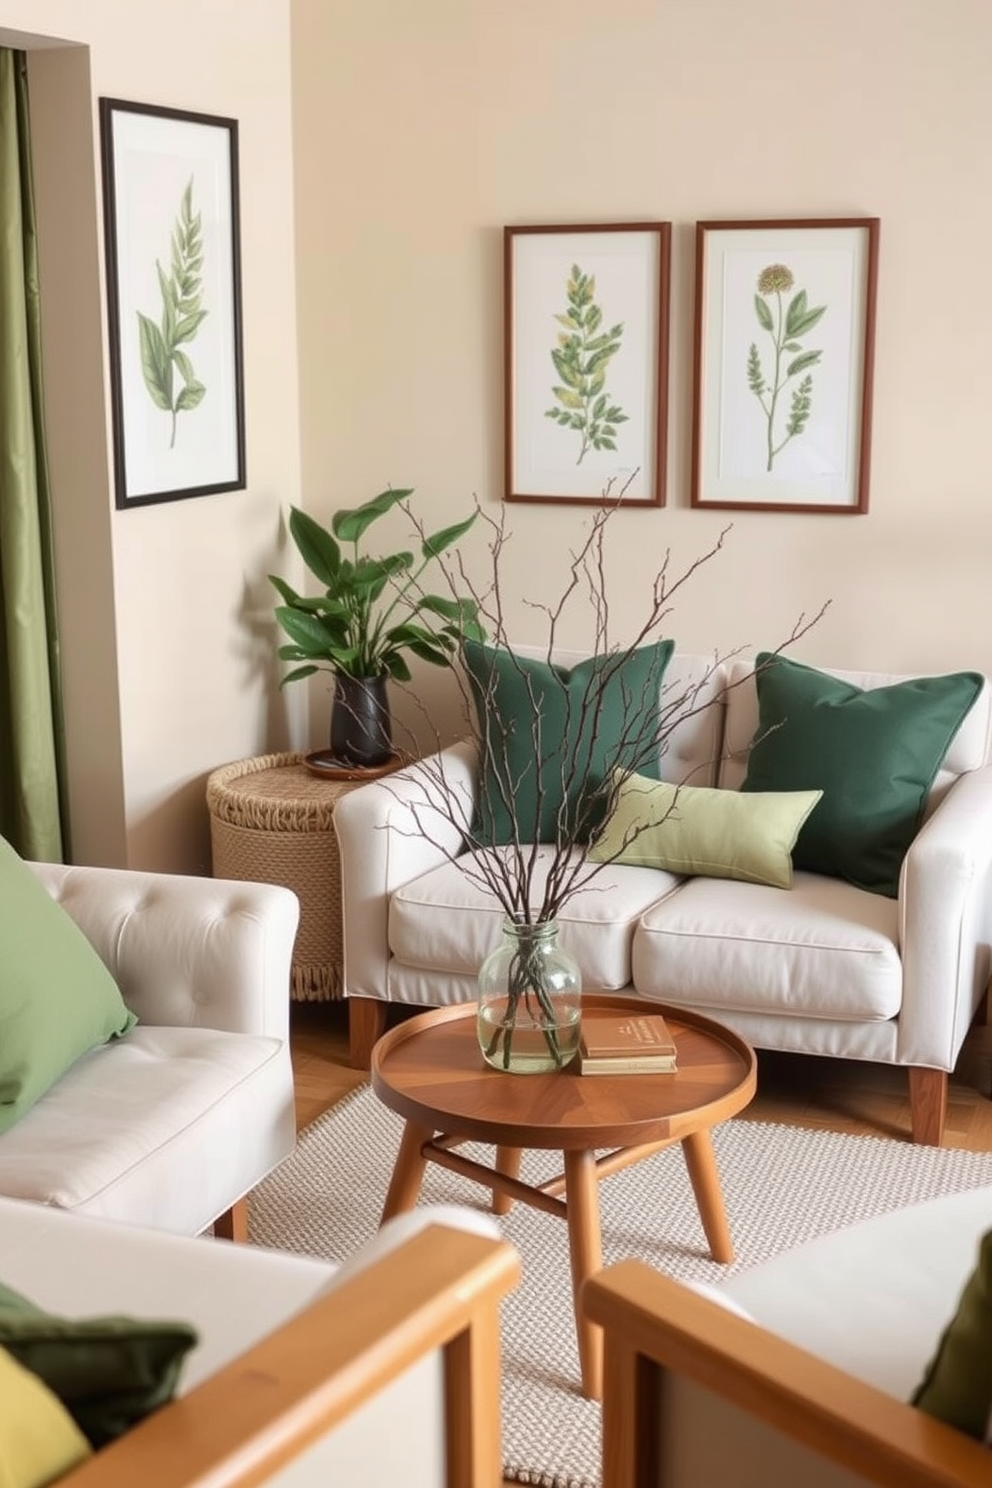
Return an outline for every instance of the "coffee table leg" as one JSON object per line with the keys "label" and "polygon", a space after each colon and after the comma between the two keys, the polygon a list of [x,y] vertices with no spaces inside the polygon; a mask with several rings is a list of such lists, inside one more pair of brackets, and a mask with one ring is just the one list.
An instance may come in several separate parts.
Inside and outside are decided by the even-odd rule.
{"label": "coffee table leg", "polygon": [[[523,1149],[498,1146],[496,1150],[496,1171],[514,1179],[519,1177]],[[500,1215],[509,1213],[513,1200],[509,1195],[493,1189],[492,1212]]]}
{"label": "coffee table leg", "polygon": [[729,1230],[719,1177],[709,1129],[703,1129],[685,1138],[681,1145],[704,1231],[710,1247],[712,1259],[722,1264],[734,1261],[734,1250]]}
{"label": "coffee table leg", "polygon": [[566,1204],[574,1304],[583,1393],[589,1399],[600,1399],[602,1395],[603,1353],[602,1329],[588,1321],[580,1312],[579,1299],[582,1282],[602,1267],[602,1253],[597,1171],[593,1152],[564,1152],[564,1168],[566,1184]]}
{"label": "coffee table leg", "polygon": [[414,1207],[420,1192],[426,1163],[422,1150],[424,1146],[434,1135],[433,1129],[406,1121],[380,1222],[384,1224],[389,1219]]}

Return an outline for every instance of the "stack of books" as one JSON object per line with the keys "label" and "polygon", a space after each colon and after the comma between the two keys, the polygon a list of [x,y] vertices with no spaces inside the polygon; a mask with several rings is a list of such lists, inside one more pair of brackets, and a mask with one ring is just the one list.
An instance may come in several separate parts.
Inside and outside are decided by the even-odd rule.
{"label": "stack of books", "polygon": [[675,1071],[676,1067],[676,1047],[663,1015],[604,1014],[583,1015],[579,1057],[580,1074],[658,1073]]}

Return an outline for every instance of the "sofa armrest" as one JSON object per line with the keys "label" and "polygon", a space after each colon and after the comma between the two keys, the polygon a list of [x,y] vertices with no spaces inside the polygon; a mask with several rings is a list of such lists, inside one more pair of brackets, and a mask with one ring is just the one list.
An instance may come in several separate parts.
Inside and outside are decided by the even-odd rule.
{"label": "sofa armrest", "polygon": [[394,891],[461,853],[464,838],[449,810],[440,812],[432,808],[442,790],[459,805],[466,825],[471,821],[477,790],[477,752],[473,743],[466,741],[418,761],[400,771],[345,795],[335,805],[334,824],[340,852],[344,941],[343,974],[345,996],[388,998],[388,904]]}
{"label": "sofa armrest", "polygon": [[117,981],[126,1002],[144,1024],[166,1026],[197,1026],[288,1039],[291,960],[299,914],[298,900],[290,890],[273,885],[108,868],[31,863],[32,870],[84,932]]}
{"label": "sofa armrest", "polygon": [[586,1281],[580,1302],[587,1316],[605,1329],[603,1419],[604,1488],[709,1488],[716,1482],[733,1482],[736,1488],[821,1488],[871,1484],[917,1488],[973,1488],[989,1484],[989,1453],[980,1443],[739,1317],[640,1262],[623,1262]]}
{"label": "sofa armrest", "polygon": [[989,978],[992,941],[992,765],[961,775],[915,838],[904,861],[900,883],[900,933],[903,968],[903,1003],[899,1020],[899,1063],[951,1069]]}
{"label": "sofa armrest", "polygon": [[[245,1488],[277,1476],[280,1484],[389,1482],[375,1455],[385,1441],[400,1442],[413,1482],[423,1482],[417,1463],[430,1454],[430,1435],[439,1430],[442,1468],[433,1481],[437,1488],[497,1488],[501,1481],[499,1361],[499,1303],[520,1279],[517,1253],[505,1242],[433,1224],[323,1297],[184,1396],[167,1405],[60,1480],[60,1488],[192,1488]],[[387,1389],[421,1361],[439,1355],[440,1387],[428,1388],[427,1402],[399,1411]],[[358,1457],[342,1426],[364,1408],[366,1419]]]}

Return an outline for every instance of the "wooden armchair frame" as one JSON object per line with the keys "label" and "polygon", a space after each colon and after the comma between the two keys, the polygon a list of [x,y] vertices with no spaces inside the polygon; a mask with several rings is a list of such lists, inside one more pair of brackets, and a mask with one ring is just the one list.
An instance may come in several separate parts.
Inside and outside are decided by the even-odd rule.
{"label": "wooden armchair frame", "polygon": [[[686,1378],[766,1425],[771,1431],[865,1481],[886,1488],[987,1488],[992,1478],[992,1456],[980,1443],[774,1335],[642,1263],[630,1260],[604,1270],[584,1284],[582,1306],[589,1318],[605,1329],[603,1419],[603,1488],[678,1488],[665,1463],[663,1415],[665,1392],[674,1377]],[[739,1482],[733,1437],[726,1432],[719,1440],[726,1457],[726,1482]],[[769,1488],[792,1488],[799,1478],[777,1478],[771,1470],[763,1479]]]}
{"label": "wooden armchair frame", "polygon": [[314,1303],[201,1384],[153,1414],[133,1430],[60,1479],[60,1488],[237,1488],[260,1484],[340,1423],[425,1355],[443,1349],[446,1488],[497,1488],[501,1481],[499,1302],[518,1282],[521,1268],[515,1251],[504,1242],[444,1227],[430,1226]]}

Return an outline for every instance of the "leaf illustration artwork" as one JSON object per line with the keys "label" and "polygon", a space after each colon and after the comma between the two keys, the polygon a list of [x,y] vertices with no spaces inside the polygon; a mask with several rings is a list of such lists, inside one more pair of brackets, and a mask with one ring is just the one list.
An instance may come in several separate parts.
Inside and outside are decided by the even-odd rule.
{"label": "leaf illustration artwork", "polygon": [[581,464],[589,449],[615,451],[618,425],[628,420],[622,409],[612,402],[604,391],[608,364],[620,348],[624,327],[622,322],[602,331],[603,313],[594,301],[595,279],[573,264],[566,286],[568,310],[554,318],[563,327],[550,354],[561,383],[552,388],[558,406],[545,410],[545,417],[580,435],[580,448],[576,464]]}
{"label": "leaf illustration artwork", "polygon": [[141,364],[145,384],[154,405],[172,416],[170,450],[175,444],[178,413],[198,408],[206,393],[206,386],[197,379],[190,358],[182,348],[193,340],[208,312],[201,304],[203,253],[200,212],[194,214],[192,204],[193,182],[192,176],[183,193],[179,214],[172,232],[171,247],[171,273],[167,275],[158,259],[156,265],[162,301],[160,324],[138,311]]}
{"label": "leaf illustration artwork", "polygon": [[[767,472],[772,472],[776,457],[791,440],[801,435],[809,419],[812,402],[813,380],[809,369],[819,364],[823,351],[803,349],[801,338],[815,326],[826,312],[827,306],[809,308],[806,290],[799,290],[785,306],[783,299],[794,287],[793,272],[784,264],[776,263],[763,268],[758,278],[754,306],[759,325],[771,339],[771,373],[767,377],[756,342],[750,344],[747,360],[747,382],[763,409],[766,425]],[[789,411],[782,436],[776,444],[776,418],[780,411],[779,402],[789,383],[798,376],[802,379],[792,387]]]}

